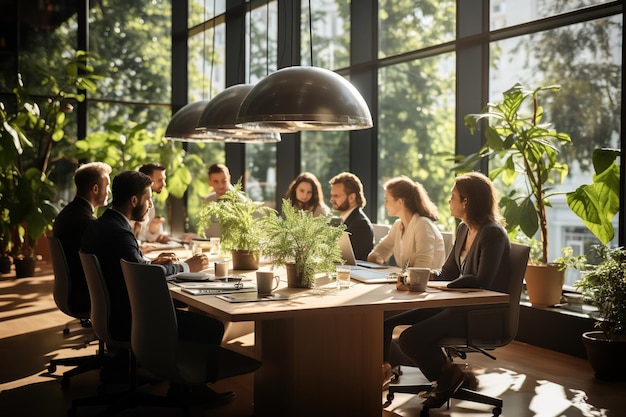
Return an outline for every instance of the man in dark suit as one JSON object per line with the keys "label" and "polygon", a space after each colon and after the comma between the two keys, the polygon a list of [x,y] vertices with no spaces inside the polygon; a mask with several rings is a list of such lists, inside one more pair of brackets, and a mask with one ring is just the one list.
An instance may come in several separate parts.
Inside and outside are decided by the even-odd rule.
{"label": "man in dark suit", "polygon": [[364,196],[362,183],[356,175],[348,172],[344,172],[337,175],[330,180],[331,188],[331,202],[334,210],[340,211],[342,223],[346,225],[346,231],[350,234],[350,238],[356,260],[367,260],[367,257],[373,248],[374,242],[373,228],[370,220],[362,209],[366,205],[366,200]]}
{"label": "man in dark suit", "polygon": [[76,188],[76,194],[73,200],[63,208],[56,218],[53,227],[53,236],[59,239],[64,251],[68,265],[71,283],[68,303],[71,311],[81,313],[90,311],[90,299],[84,274],[79,255],[79,251],[83,234],[90,223],[95,220],[94,212],[97,207],[105,206],[109,195],[111,167],[107,164],[99,162],[93,162],[79,166],[74,175],[74,181]]}
{"label": "man in dark suit", "polygon": [[[141,253],[138,242],[131,227],[131,220],[144,221],[152,205],[151,194],[152,179],[139,171],[125,171],[115,177],[112,184],[112,205],[98,219],[91,223],[83,237],[81,248],[83,252],[95,254],[99,260],[108,288],[112,306],[110,327],[113,336],[121,340],[130,340],[131,317],[129,300],[120,264],[120,258],[131,262],[150,263]],[[173,254],[163,253],[151,262],[164,265],[167,275],[190,271],[195,272],[208,268],[208,262],[206,255],[196,255],[179,264]]]}

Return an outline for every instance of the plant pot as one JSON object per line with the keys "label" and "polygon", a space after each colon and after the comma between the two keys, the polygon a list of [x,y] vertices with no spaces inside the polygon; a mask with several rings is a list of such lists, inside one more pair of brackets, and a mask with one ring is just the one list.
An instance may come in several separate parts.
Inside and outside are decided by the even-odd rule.
{"label": "plant pot", "polygon": [[553,265],[528,265],[524,276],[529,300],[533,306],[542,307],[560,304],[561,300],[562,288],[564,283],[565,271],[559,271],[557,267]]}
{"label": "plant pot", "polygon": [[11,268],[11,266],[13,262],[11,257],[7,255],[2,255],[4,256],[0,256],[0,273],[5,274],[10,272]]}
{"label": "plant pot", "polygon": [[287,263],[286,266],[287,277],[288,287],[293,288],[313,288],[315,285],[315,281],[314,277],[310,279],[304,276],[304,273],[297,273],[297,268],[295,263]]}
{"label": "plant pot", "polygon": [[623,355],[626,350],[626,335],[618,336],[617,340],[607,340],[604,332],[600,331],[585,332],[582,336],[583,342],[587,355],[587,357],[595,373],[597,379],[613,381],[622,381],[626,380],[626,356]]}
{"label": "plant pot", "polygon": [[260,252],[256,251],[232,250],[231,252],[232,256],[233,268],[235,270],[257,270],[259,266]]}
{"label": "plant pot", "polygon": [[36,259],[31,257],[24,257],[22,258],[16,258],[14,261],[16,276],[16,278],[33,277],[35,271]]}

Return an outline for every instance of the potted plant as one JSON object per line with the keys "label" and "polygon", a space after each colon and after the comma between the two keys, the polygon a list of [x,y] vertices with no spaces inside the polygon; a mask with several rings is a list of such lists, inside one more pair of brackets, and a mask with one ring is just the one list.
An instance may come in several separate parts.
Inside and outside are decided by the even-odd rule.
{"label": "potted plant", "polygon": [[202,207],[198,215],[198,232],[199,236],[205,236],[204,230],[215,220],[221,225],[221,234],[220,243],[222,248],[232,252],[233,268],[242,270],[257,269],[261,251],[266,234],[264,230],[265,218],[273,210],[262,203],[253,201],[242,189],[241,183],[237,183],[232,189],[228,191],[216,201],[209,203]]}
{"label": "potted plant", "polygon": [[287,265],[288,283],[289,287],[312,288],[315,284],[315,274],[321,272],[333,272],[337,263],[342,263],[341,253],[339,248],[338,241],[346,226],[333,226],[329,224],[329,217],[321,216],[314,217],[312,213],[296,209],[288,200],[283,199],[282,206],[283,213],[281,217],[275,212],[266,219],[265,229],[269,240],[264,247],[264,254],[270,257],[275,265]]}
{"label": "potted plant", "polygon": [[626,358],[623,354],[626,350],[626,251],[623,247],[615,248],[610,248],[605,245],[595,245],[594,249],[598,256],[599,263],[587,266],[580,279],[574,285],[590,302],[598,308],[598,320],[595,326],[601,330],[583,333],[583,341],[588,357],[597,378],[612,380],[626,380]]}
{"label": "potted plant", "polygon": [[[73,111],[72,103],[84,101],[84,92],[95,92],[97,80],[101,77],[93,73],[93,68],[88,64],[89,56],[80,50],[64,64],[64,77],[58,77],[51,72],[45,73],[41,82],[43,87],[49,90],[50,94],[42,99],[30,94],[23,84],[19,75],[17,86],[13,89],[14,99],[5,103],[0,103],[0,192],[2,196],[2,238],[5,248],[10,248],[16,267],[16,276],[33,276],[37,241],[46,231],[51,230],[52,223],[58,211],[53,202],[56,192],[54,185],[48,176],[55,162],[63,152],[53,152],[61,142],[66,141],[65,129],[69,122],[65,115]],[[22,264],[26,265],[26,270],[22,272]]]}
{"label": "potted plant", "polygon": [[[568,166],[558,160],[560,146],[570,144],[570,137],[565,133],[556,131],[550,124],[543,121],[543,108],[539,103],[539,93],[547,91],[558,91],[561,87],[556,85],[528,90],[518,83],[503,93],[503,101],[496,103],[488,103],[480,113],[466,115],[464,119],[466,125],[473,134],[478,129],[481,119],[490,122],[484,126],[485,143],[478,153],[463,157],[459,157],[460,161],[455,170],[470,170],[483,158],[495,159],[494,168],[489,171],[489,176],[492,180],[499,178],[506,186],[512,186],[516,179],[522,178],[525,183],[524,191],[514,189],[499,201],[510,233],[520,230],[523,234],[532,239],[540,231],[541,255],[527,269],[525,277],[531,303],[535,305],[551,305],[560,303],[561,290],[564,280],[564,271],[559,271],[559,266],[548,264],[548,228],[546,210],[550,205],[549,198],[558,193],[551,190],[554,186],[562,183],[568,171]],[[531,288],[548,284],[557,290],[550,292],[557,295],[553,299],[533,300],[530,296]],[[534,292],[541,294],[547,292],[541,288]]]}

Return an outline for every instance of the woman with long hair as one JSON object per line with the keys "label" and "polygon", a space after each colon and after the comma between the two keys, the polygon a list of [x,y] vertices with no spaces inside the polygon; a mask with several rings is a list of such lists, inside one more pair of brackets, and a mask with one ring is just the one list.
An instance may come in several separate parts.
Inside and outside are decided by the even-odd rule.
{"label": "woman with long hair", "polygon": [[309,172],[303,172],[296,177],[291,183],[285,196],[296,209],[302,210],[310,212],[315,216],[324,216],[330,213],[330,210],[324,201],[322,189],[321,185],[316,176]]}
{"label": "woman with long hair", "polygon": [[398,217],[392,226],[388,234],[376,245],[368,256],[368,261],[383,264],[393,255],[398,266],[422,267],[437,269],[441,267],[445,259],[445,252],[443,238],[435,223],[439,218],[437,209],[422,185],[405,176],[400,176],[391,179],[385,183],[384,205],[389,216]]}

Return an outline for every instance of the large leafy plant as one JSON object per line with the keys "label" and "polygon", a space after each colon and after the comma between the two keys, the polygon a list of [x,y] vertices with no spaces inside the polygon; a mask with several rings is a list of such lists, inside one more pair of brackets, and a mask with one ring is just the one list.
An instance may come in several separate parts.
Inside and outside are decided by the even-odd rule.
{"label": "large leafy plant", "polygon": [[315,217],[309,212],[296,209],[288,200],[282,199],[282,217],[275,213],[268,217],[265,227],[268,241],[263,250],[264,254],[270,257],[275,264],[295,263],[297,274],[305,278],[303,284],[310,285],[314,282],[316,272],[333,272],[336,264],[342,262],[338,241],[346,226],[333,226],[329,224],[329,218],[322,216]]}
{"label": "large leafy plant", "polygon": [[499,201],[509,232],[520,229],[528,238],[533,238],[539,229],[542,246],[541,257],[537,260],[542,263],[547,263],[548,249],[548,230],[546,208],[551,206],[549,199],[554,194],[553,187],[562,183],[568,171],[568,165],[558,160],[560,146],[572,143],[569,136],[552,128],[550,123],[543,121],[544,109],[539,103],[539,94],[548,91],[558,91],[561,87],[554,85],[528,90],[518,83],[503,93],[503,102],[489,103],[480,113],[465,115],[465,124],[473,134],[479,127],[479,122],[485,119],[484,129],[485,143],[477,153],[464,157],[457,157],[460,161],[455,170],[471,170],[479,161],[485,158],[489,159],[493,168],[489,172],[489,177],[494,181],[497,177],[507,186],[512,186],[518,177],[524,180],[524,190],[513,189]]}

